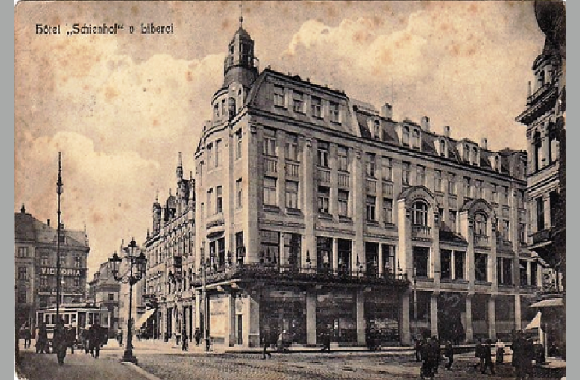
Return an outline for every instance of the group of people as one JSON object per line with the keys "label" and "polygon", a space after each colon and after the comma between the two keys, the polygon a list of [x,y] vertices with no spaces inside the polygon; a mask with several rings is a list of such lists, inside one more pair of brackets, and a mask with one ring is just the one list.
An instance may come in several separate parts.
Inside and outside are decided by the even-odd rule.
{"label": "group of people", "polygon": [[433,336],[415,340],[415,357],[417,362],[422,362],[420,373],[422,379],[429,378],[434,378],[442,361],[445,360],[445,369],[450,370],[453,364],[454,351],[452,343],[450,341],[446,341],[442,356],[441,347],[441,343],[437,336]]}
{"label": "group of people", "polygon": [[535,358],[535,348],[532,339],[526,337],[519,331],[515,336],[512,347],[513,354],[512,359],[512,364],[515,369],[516,379],[517,380],[523,379],[528,376],[533,377],[533,361]]}
{"label": "group of people", "polygon": [[479,363],[475,365],[480,367],[479,368],[482,374],[487,373],[487,369],[490,369],[491,374],[495,374],[494,364],[492,360],[492,352],[491,348],[493,344],[491,340],[487,339],[484,343],[480,338],[475,347],[475,356],[479,359]]}
{"label": "group of people", "polygon": [[[97,323],[94,324],[88,329],[81,331],[80,337],[84,347],[86,355],[90,353],[93,358],[99,358],[100,354],[100,348],[105,342],[102,341],[102,333],[100,325]],[[73,352],[74,354],[74,347]]]}

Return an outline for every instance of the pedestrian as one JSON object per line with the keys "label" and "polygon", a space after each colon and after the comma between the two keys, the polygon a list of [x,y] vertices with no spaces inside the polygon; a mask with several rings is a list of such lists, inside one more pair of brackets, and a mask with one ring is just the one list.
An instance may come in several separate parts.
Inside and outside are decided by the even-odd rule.
{"label": "pedestrian", "polygon": [[263,355],[262,360],[266,359],[266,356],[267,354],[270,359],[272,355],[269,351],[268,353],[268,349],[270,345],[270,339],[269,335],[271,334],[270,332],[266,330],[264,333],[263,340]]}
{"label": "pedestrian", "polygon": [[48,349],[47,344],[48,340],[47,336],[47,332],[45,322],[41,321],[38,329],[38,333],[35,346],[36,348],[36,353],[48,353]]}
{"label": "pedestrian", "polygon": [[74,346],[76,342],[76,339],[74,327],[73,328],[72,324],[69,324],[69,326],[67,330],[66,329],[67,337],[67,342],[71,349],[71,354],[74,354]]}
{"label": "pedestrian", "polygon": [[451,341],[447,341],[446,345],[445,346],[445,352],[446,362],[445,369],[450,370],[453,364],[453,357],[454,355],[452,343]]}
{"label": "pedestrian", "polygon": [[504,362],[505,344],[500,340],[502,339],[498,339],[496,343],[496,364],[503,364]]}
{"label": "pedestrian", "polygon": [[434,363],[433,371],[436,375],[438,372],[438,368],[440,365],[442,359],[440,346],[440,342],[437,336],[433,336],[432,340],[433,342],[433,348],[432,346]]}
{"label": "pedestrian", "polygon": [[188,339],[185,329],[182,333],[182,351],[187,351],[188,349]]}
{"label": "pedestrian", "polygon": [[533,371],[534,349],[534,345],[532,340],[529,338],[524,341],[523,347],[523,375],[533,378]]}
{"label": "pedestrian", "polygon": [[199,346],[201,339],[201,333],[199,328],[196,328],[194,335],[195,343],[196,341],[196,346]]}
{"label": "pedestrian", "polygon": [[525,349],[524,344],[524,340],[521,332],[519,330],[515,336],[513,340],[512,349],[513,353],[512,358],[512,364],[515,369],[516,380],[523,380],[525,376],[524,367],[525,356],[524,349]]}
{"label": "pedestrian", "polygon": [[31,331],[30,326],[28,322],[26,322],[24,326],[23,332],[24,334],[24,348],[30,348],[31,344]]}
{"label": "pedestrian", "polygon": [[93,341],[91,344],[92,349],[91,352],[95,358],[99,358],[100,354],[101,338],[101,331],[100,324],[96,323],[90,328],[94,331],[91,333],[91,337]]}
{"label": "pedestrian", "polygon": [[415,358],[416,362],[421,362],[421,350],[422,342],[420,338],[415,337],[414,350],[415,348]]}
{"label": "pedestrian", "polygon": [[433,366],[434,360],[433,349],[431,340],[428,336],[426,340],[425,338],[421,346],[421,350],[422,366],[420,372],[421,379],[430,378],[434,378]]}
{"label": "pedestrian", "polygon": [[483,346],[483,357],[484,363],[480,373],[484,374],[487,373],[487,368],[490,368],[491,375],[495,374],[494,365],[493,365],[491,349],[491,345],[492,343],[490,339],[489,338]]}
{"label": "pedestrian", "polygon": [[330,346],[331,340],[330,332],[327,330],[322,333],[322,340],[323,346],[322,350],[323,352],[325,351],[329,354],[331,350]]}
{"label": "pedestrian", "polygon": [[124,346],[123,345],[123,334],[122,329],[118,329],[117,335],[117,339],[120,347]]}
{"label": "pedestrian", "polygon": [[476,369],[479,365],[479,371],[482,371],[484,367],[484,348],[481,339],[478,339],[475,348],[475,356],[478,361],[475,367]]}
{"label": "pedestrian", "polygon": [[53,349],[57,355],[58,364],[63,365],[66,354],[68,341],[67,340],[66,333],[64,325],[64,321],[62,320],[58,321],[55,327],[53,335]]}

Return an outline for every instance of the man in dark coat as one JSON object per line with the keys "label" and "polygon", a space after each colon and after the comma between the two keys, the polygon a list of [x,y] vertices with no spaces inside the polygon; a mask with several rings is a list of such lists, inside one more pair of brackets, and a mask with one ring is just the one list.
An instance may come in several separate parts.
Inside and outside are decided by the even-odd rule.
{"label": "man in dark coat", "polygon": [[421,350],[422,342],[419,338],[415,338],[414,348],[415,352],[415,358],[416,362],[421,362]]}
{"label": "man in dark coat", "polygon": [[517,380],[521,380],[525,378],[524,366],[525,356],[524,349],[525,351],[524,342],[525,342],[521,333],[522,332],[517,332],[514,339],[512,346],[513,355],[512,356],[512,364],[515,368],[516,378]]}
{"label": "man in dark coat", "polygon": [[26,322],[24,326],[23,332],[24,334],[24,348],[30,348],[31,344],[31,330],[30,326],[28,322]]}
{"label": "man in dark coat", "polygon": [[421,369],[421,379],[428,378],[434,378],[433,368],[434,358],[432,344],[431,339],[427,337],[427,338],[422,341],[421,349],[421,353],[420,353],[422,361],[423,361]]}
{"label": "man in dark coat", "polygon": [[446,363],[445,368],[450,371],[453,363],[453,359],[454,355],[453,348],[451,341],[447,341],[446,345],[445,346],[445,351]]}
{"label": "man in dark coat", "polygon": [[59,365],[63,365],[66,354],[68,343],[67,337],[63,319],[56,324],[53,336],[53,350],[56,352]]}
{"label": "man in dark coat", "polygon": [[475,347],[475,357],[478,359],[479,363],[475,365],[476,369],[479,365],[479,370],[483,372],[484,364],[484,348],[480,338],[479,338]]}
{"label": "man in dark coat", "polygon": [[266,359],[266,356],[267,354],[270,359],[272,355],[269,351],[268,353],[268,349],[270,345],[271,340],[270,339],[270,335],[273,333],[269,331],[265,331],[263,339],[263,355],[262,359]]}
{"label": "man in dark coat", "polygon": [[41,321],[38,330],[38,335],[36,341],[36,353],[48,353],[48,343],[47,332],[45,323]]}
{"label": "man in dark coat", "polygon": [[99,358],[100,354],[101,338],[101,329],[99,324],[96,323],[91,326],[92,333],[91,331],[90,337],[92,340],[91,346],[92,348],[91,352],[95,358]]}
{"label": "man in dark coat", "polygon": [[196,344],[196,346],[199,346],[201,339],[201,332],[199,328],[196,328],[195,332],[194,337]]}
{"label": "man in dark coat", "polygon": [[491,368],[490,369],[491,374],[495,374],[494,365],[493,366],[491,347],[492,342],[489,338],[483,346],[483,357],[484,363],[482,368],[481,369],[481,373],[484,374],[487,372],[487,368]]}

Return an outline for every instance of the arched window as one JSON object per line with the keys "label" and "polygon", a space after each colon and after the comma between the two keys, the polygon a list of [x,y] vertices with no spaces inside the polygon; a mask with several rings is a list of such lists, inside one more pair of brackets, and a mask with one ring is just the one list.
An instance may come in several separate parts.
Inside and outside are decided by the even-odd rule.
{"label": "arched window", "polygon": [[229,120],[232,120],[236,114],[236,103],[234,98],[232,96],[229,100],[228,107],[229,105]]}
{"label": "arched window", "polygon": [[474,219],[475,235],[482,236],[487,236],[487,217],[484,213],[479,212],[475,214]]}
{"label": "arched window", "polygon": [[440,147],[439,152],[440,156],[446,157],[446,143],[444,139],[440,140]]}
{"label": "arched window", "polygon": [[428,226],[428,206],[426,202],[422,201],[416,201],[412,206],[412,224],[416,226]]}

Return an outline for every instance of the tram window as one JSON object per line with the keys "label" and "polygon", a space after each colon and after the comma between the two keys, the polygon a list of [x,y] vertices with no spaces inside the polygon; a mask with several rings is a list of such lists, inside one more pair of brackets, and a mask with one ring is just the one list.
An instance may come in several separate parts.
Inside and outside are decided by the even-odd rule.
{"label": "tram window", "polygon": [[76,323],[76,319],[77,315],[76,314],[72,314],[71,317],[71,323],[75,324]]}
{"label": "tram window", "polygon": [[89,325],[93,325],[94,323],[94,314],[90,313],[88,313],[89,319]]}
{"label": "tram window", "polygon": [[51,315],[52,319],[51,317],[52,321],[52,324],[55,324],[56,322],[56,315],[54,314]]}
{"label": "tram window", "polygon": [[69,314],[65,314],[64,317],[64,321],[65,325],[69,324],[70,323],[70,319],[68,318],[70,318]]}
{"label": "tram window", "polygon": [[50,316],[51,315],[47,314],[45,316],[45,324],[51,323],[50,322]]}
{"label": "tram window", "polygon": [[104,326],[107,326],[108,324],[108,315],[104,315],[103,318],[103,322]]}
{"label": "tram window", "polygon": [[94,316],[95,322],[95,324],[100,324],[100,316],[99,314],[95,314]]}

